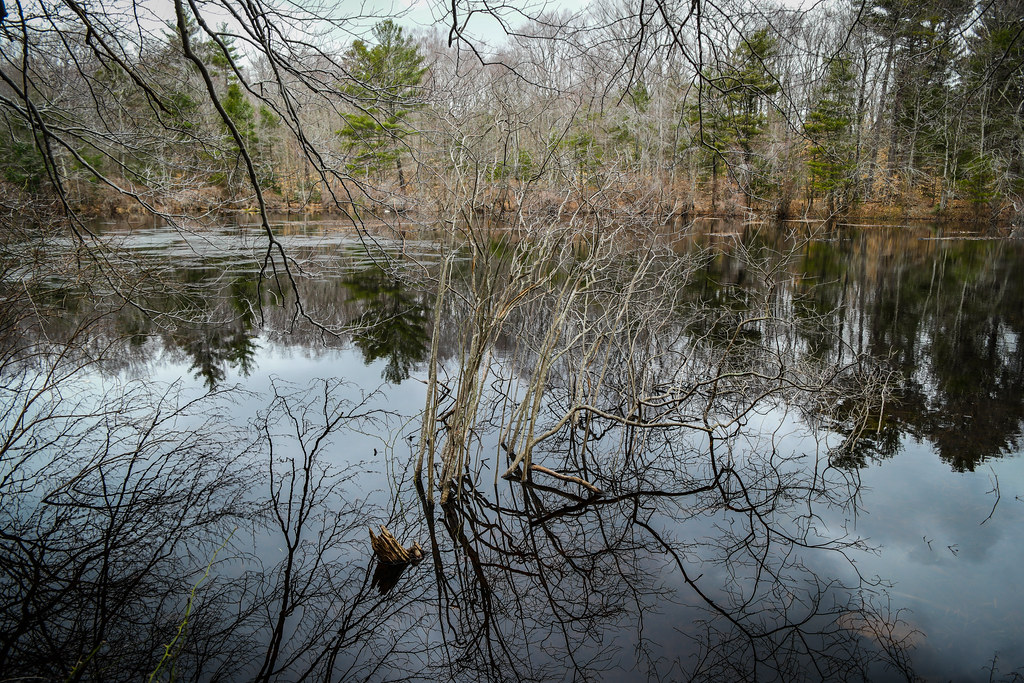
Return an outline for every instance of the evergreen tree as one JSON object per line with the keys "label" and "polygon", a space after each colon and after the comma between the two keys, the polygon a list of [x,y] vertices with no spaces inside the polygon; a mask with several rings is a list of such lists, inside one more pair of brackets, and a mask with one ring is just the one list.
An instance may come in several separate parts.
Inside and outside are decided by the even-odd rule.
{"label": "evergreen tree", "polygon": [[753,159],[755,145],[765,131],[767,124],[768,99],[779,91],[778,85],[768,68],[768,63],[776,51],[776,39],[765,29],[760,29],[738,43],[733,52],[729,65],[718,81],[725,93],[726,115],[724,123],[734,142],[742,150],[745,161],[749,162]]}
{"label": "evergreen tree", "polygon": [[953,112],[951,84],[955,81],[954,68],[960,33],[971,9],[971,0],[868,0],[864,20],[869,29],[886,43],[886,56],[883,63],[881,102],[876,133],[885,125],[889,126],[888,169],[890,174],[903,176],[908,182],[921,170],[946,175],[946,159]]}
{"label": "evergreen tree", "polygon": [[961,69],[964,74],[962,98],[966,101],[965,127],[970,138],[959,153],[957,166],[959,189],[976,204],[983,204],[999,198],[1008,197],[1024,207],[1024,52],[1024,33],[1020,23],[1024,13],[1024,0],[1002,0],[993,3],[979,18],[974,33],[970,36]]}
{"label": "evergreen tree", "polygon": [[[222,105],[238,132],[247,150],[255,156],[258,149],[258,138],[256,130],[256,111],[237,81],[233,77],[222,100]],[[234,179],[239,164],[241,151],[226,124],[221,123],[224,153],[221,162],[222,170],[216,172],[213,179],[216,184],[223,184],[234,190],[239,189]]]}
{"label": "evergreen tree", "polygon": [[763,196],[765,188],[759,154],[759,145],[767,128],[770,98],[779,91],[779,87],[769,68],[769,64],[777,49],[777,39],[766,29],[759,29],[741,39],[733,49],[728,60],[717,73],[707,75],[702,79],[700,111],[692,113],[690,119],[701,126],[700,139],[703,146],[713,152],[712,175],[716,179],[720,159],[725,161],[733,178],[749,198]]}
{"label": "evergreen tree", "polygon": [[184,37],[175,22],[168,22],[164,50],[157,54],[157,60],[166,70],[179,76],[165,104],[171,114],[165,124],[182,133],[187,141],[208,140],[213,144],[196,145],[190,144],[185,148],[195,150],[196,163],[209,165],[208,182],[227,188],[233,193],[239,191],[242,185],[242,156],[238,143],[221,117],[208,108],[204,111],[196,104],[206,99],[205,86],[198,80],[196,64],[184,58],[184,41],[186,37],[191,50],[201,60],[210,74],[222,107],[241,137],[242,143],[259,168],[261,176],[270,176],[260,163],[265,151],[259,140],[257,111],[237,74],[240,57],[235,39],[228,31],[227,24],[221,24],[213,35],[204,30],[190,13],[185,12]]}
{"label": "evergreen tree", "polygon": [[403,29],[390,19],[376,25],[372,32],[377,44],[371,47],[361,40],[356,40],[346,54],[347,69],[352,81],[342,86],[342,91],[351,98],[358,111],[344,115],[344,127],[338,132],[354,155],[348,169],[355,172],[379,171],[395,163],[400,185],[404,191],[407,184],[402,165],[402,143],[404,138],[414,131],[406,123],[408,116],[420,106],[419,87],[427,68],[423,64],[424,58],[412,39],[404,34]]}
{"label": "evergreen tree", "polygon": [[852,70],[850,60],[844,56],[836,56],[829,64],[824,82],[819,91],[813,108],[808,115],[804,129],[810,141],[807,164],[810,177],[811,200],[819,194],[826,198],[829,215],[846,208],[855,168],[855,152],[852,134],[852,126],[855,115],[855,75]]}
{"label": "evergreen tree", "polygon": [[40,154],[35,135],[23,121],[16,118],[0,117],[0,178],[24,191],[35,192],[39,190],[46,176],[45,158]]}

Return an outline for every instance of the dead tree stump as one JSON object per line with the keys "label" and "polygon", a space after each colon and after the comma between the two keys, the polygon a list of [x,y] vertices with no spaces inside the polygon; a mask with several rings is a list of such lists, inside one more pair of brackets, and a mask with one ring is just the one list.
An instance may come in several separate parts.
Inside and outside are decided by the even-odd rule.
{"label": "dead tree stump", "polygon": [[372,548],[379,561],[383,564],[398,565],[417,562],[423,558],[424,553],[417,541],[408,549],[404,548],[391,533],[385,527],[381,526],[380,536],[375,535],[372,529],[369,529]]}

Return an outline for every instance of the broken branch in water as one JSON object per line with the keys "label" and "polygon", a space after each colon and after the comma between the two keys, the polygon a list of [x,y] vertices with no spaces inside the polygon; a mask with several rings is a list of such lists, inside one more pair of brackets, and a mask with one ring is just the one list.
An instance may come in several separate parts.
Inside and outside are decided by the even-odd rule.
{"label": "broken branch in water", "polygon": [[[534,464],[530,464],[526,469],[530,472],[539,472],[553,477],[560,480],[576,483],[592,492],[596,495],[602,495],[603,493],[600,489],[591,483],[579,477],[571,475],[563,474],[542,466]],[[521,478],[521,471],[517,466],[515,469],[508,472],[503,476],[507,479],[516,478]],[[515,460],[515,453],[503,441],[500,445],[508,453],[509,457]]]}
{"label": "broken branch in water", "polygon": [[1001,496],[999,485],[998,477],[995,473],[993,468],[992,471],[992,476],[990,480],[993,482],[993,489],[987,493],[995,493],[995,500],[991,510],[988,515],[979,525],[983,525],[992,518],[1000,500]]}
{"label": "broken branch in water", "polygon": [[579,477],[563,474],[539,465],[531,464],[528,469],[533,472],[540,472],[561,480],[576,483],[596,494],[601,494],[602,492],[599,488]]}
{"label": "broken branch in water", "polygon": [[413,562],[417,562],[423,558],[424,553],[417,541],[408,549],[404,548],[390,532],[382,525],[379,537],[375,535],[372,529],[369,529],[371,541],[371,546],[379,561],[384,564],[405,564]]}

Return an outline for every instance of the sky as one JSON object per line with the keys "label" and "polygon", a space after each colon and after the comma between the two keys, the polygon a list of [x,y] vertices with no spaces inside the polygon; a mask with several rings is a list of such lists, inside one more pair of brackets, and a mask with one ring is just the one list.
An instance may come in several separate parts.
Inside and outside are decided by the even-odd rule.
{"label": "sky", "polygon": [[[501,23],[496,17],[501,17],[512,29],[525,20],[525,15],[533,16],[555,12],[580,12],[587,6],[590,0],[556,0],[548,2],[529,0],[522,2],[500,3],[475,0],[460,0],[457,7],[460,12],[459,20],[464,32],[464,36],[473,41],[480,41],[494,47],[504,42],[507,34]],[[451,17],[450,4],[439,0],[398,0],[392,4],[383,1],[379,3],[386,11],[390,7],[398,17],[395,21],[412,30],[439,28],[447,33],[450,28]]]}
{"label": "sky", "polygon": [[[278,0],[267,5],[298,16],[307,10],[332,16],[335,20],[329,38],[343,45],[357,38],[368,38],[374,25],[389,17],[413,34],[437,30],[447,38],[451,25],[451,0]],[[554,13],[577,13],[585,11],[591,0],[456,0],[462,36],[483,53],[499,50],[506,39],[506,28],[513,30],[529,18]],[[103,7],[107,11],[116,7],[124,17],[136,16],[143,30],[159,35],[164,31],[167,23],[174,21],[174,0],[113,0]],[[226,7],[242,8],[235,0],[214,0],[197,3],[208,25],[216,27],[223,23],[237,27]],[[793,9],[823,0],[782,0],[783,4]],[[296,30],[316,30],[316,25],[296,19]]]}
{"label": "sky", "polygon": [[[346,43],[356,38],[368,36],[373,25],[389,17],[412,33],[439,29],[447,34],[451,22],[450,2],[438,0],[284,0],[268,5],[298,12],[309,9],[315,12],[329,14],[337,19],[339,39]],[[549,2],[530,0],[508,3],[494,3],[489,0],[458,0],[460,22],[464,22],[464,36],[474,41],[496,46],[505,40],[505,31],[495,15],[503,17],[509,26],[516,26],[524,20],[524,13],[533,16],[550,11],[580,11],[590,0],[560,0]],[[159,33],[163,31],[167,23],[175,21],[174,0],[116,0],[105,7],[106,12],[116,8],[123,17],[134,16],[144,30]],[[213,28],[224,22],[230,27],[238,25],[223,7],[235,4],[230,0],[197,3],[207,23]],[[466,22],[469,8],[473,10]]]}

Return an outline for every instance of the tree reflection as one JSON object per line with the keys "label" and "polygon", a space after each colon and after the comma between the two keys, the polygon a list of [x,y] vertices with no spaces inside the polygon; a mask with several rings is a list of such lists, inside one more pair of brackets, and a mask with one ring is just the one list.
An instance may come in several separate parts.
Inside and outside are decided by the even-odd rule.
{"label": "tree reflection", "polygon": [[203,416],[215,398],[194,402],[179,396],[174,387],[164,390],[133,385],[100,394],[73,370],[56,364],[40,374],[37,368],[4,375],[4,403],[12,409],[2,421],[0,497],[3,501],[0,537],[0,668],[6,676],[74,680],[137,680],[152,671],[163,647],[183,623],[184,601],[205,564],[245,514],[246,473],[238,461],[238,433],[217,419]]}
{"label": "tree reflection", "polygon": [[942,458],[957,470],[973,470],[980,461],[1007,453],[1019,444],[1024,410],[1024,348],[1018,341],[1024,331],[1024,291],[1020,286],[1022,257],[1018,246],[983,240],[922,240],[919,232],[862,233],[852,245],[849,240],[815,244],[799,268],[816,276],[805,289],[808,305],[820,309],[837,302],[832,323],[853,348],[865,348],[898,372],[901,378],[881,423],[865,431],[862,447],[883,458],[896,453],[901,433],[932,441]]}
{"label": "tree reflection", "polygon": [[[145,363],[153,348],[146,343],[157,342],[164,351],[189,363],[193,375],[212,390],[221,385],[231,370],[247,378],[256,366],[262,339],[303,346],[310,350],[342,346],[350,339],[362,352],[365,363],[385,358],[384,378],[393,384],[405,380],[426,355],[429,344],[428,312],[422,288],[397,271],[386,272],[377,265],[352,265],[363,262],[359,254],[345,254],[339,266],[337,254],[326,248],[295,249],[295,253],[313,264],[330,258],[327,272],[295,280],[306,306],[321,323],[319,327],[290,315],[267,282],[259,283],[245,254],[203,256],[195,262],[178,263],[171,257],[150,256],[148,266],[153,271],[137,275],[138,301],[130,305],[94,288],[57,286],[47,278],[32,282],[33,298],[42,306],[59,306],[61,313],[41,322],[57,338],[67,338],[83,318],[95,318],[91,334],[119,340],[128,337],[133,341],[127,350],[136,352],[119,361]],[[111,367],[120,360],[112,356],[106,360]]]}
{"label": "tree reflection", "polygon": [[401,279],[374,266],[348,274],[342,281],[348,293],[348,301],[360,312],[350,323],[352,341],[362,352],[364,361],[368,364],[380,358],[388,359],[382,375],[387,382],[397,384],[407,379],[417,364],[425,360],[429,349],[430,332],[426,305],[418,298],[418,292]]}
{"label": "tree reflection", "polygon": [[[274,379],[266,397],[214,392],[200,399],[174,388],[112,383],[94,369],[160,342],[202,361],[209,387],[221,382],[225,368],[255,362],[253,290],[244,277],[224,280],[221,298],[191,299],[158,321],[119,307],[106,314],[81,293],[29,283],[31,306],[6,288],[0,309],[0,389],[5,409],[0,459],[0,669],[10,678],[134,680],[150,676],[211,680],[526,680],[626,678],[705,680],[913,679],[910,656],[918,636],[907,615],[889,607],[885,581],[859,575],[856,555],[872,549],[837,522],[859,515],[859,466],[896,453],[905,434],[934,440],[954,467],[968,468],[1019,440],[1021,407],[1021,260],[984,244],[890,243],[873,237],[865,245],[766,238],[717,256],[700,252],[682,268],[662,250],[643,257],[608,250],[599,281],[573,292],[566,274],[583,247],[568,240],[556,267],[541,271],[550,287],[515,299],[480,366],[487,372],[465,440],[477,453],[457,472],[445,504],[433,506],[396,443],[398,424],[374,395],[330,378],[299,387]],[[342,280],[299,282],[312,306],[337,305],[365,358],[388,358],[387,381],[408,377],[427,351],[426,306],[400,273],[356,270]],[[423,563],[387,571],[371,557],[367,527],[379,524],[429,550]],[[437,312],[448,330],[475,313],[467,288]],[[244,425],[220,417],[232,399],[263,407]],[[451,393],[440,391],[434,437],[443,432]],[[509,417],[517,414],[536,421],[512,440]],[[196,317],[238,325],[187,327]],[[367,448],[354,435],[386,435]],[[295,344],[323,343],[312,331]],[[460,345],[454,332],[437,344]]]}
{"label": "tree reflection", "polygon": [[222,326],[198,328],[188,328],[180,327],[174,334],[176,346],[191,359],[191,367],[197,378],[202,378],[208,389],[215,389],[225,380],[227,367],[235,368],[244,377],[248,376],[252,371],[256,355],[259,347],[254,336],[243,330],[234,330],[226,329]]}
{"label": "tree reflection", "polygon": [[[709,501],[693,489],[654,489],[642,482],[643,492],[582,499],[570,492],[530,481],[498,487],[491,496],[464,481],[460,495],[441,506],[441,532],[435,532],[433,559],[438,588],[436,618],[446,652],[431,675],[448,680],[505,680],[598,679],[633,671],[631,678],[683,678],[689,680],[770,680],[871,679],[886,671],[911,677],[906,651],[913,645],[913,630],[878,602],[869,583],[846,586],[835,578],[819,574],[794,556],[794,547],[776,549],[769,529],[728,525],[713,539],[684,536],[682,530]],[[667,612],[685,615],[692,623],[665,624]],[[649,472],[660,481],[663,476],[653,464]]]}
{"label": "tree reflection", "polygon": [[[592,417],[544,454],[557,469],[582,466],[608,491],[602,496],[585,495],[569,482],[499,482],[490,496],[463,478],[459,493],[437,509],[418,496],[426,515],[409,514],[411,500],[400,479],[389,505],[379,508],[357,492],[368,461],[330,457],[352,430],[380,429],[383,414],[333,380],[306,386],[274,383],[270,401],[254,423],[260,435],[254,441],[203,417],[205,401],[169,409],[170,395],[148,403],[138,391],[98,398],[106,407],[66,430],[62,417],[52,445],[74,444],[76,459],[18,459],[5,450],[5,513],[2,554],[5,582],[3,666],[10,675],[135,681],[155,670],[169,643],[168,676],[214,680],[362,680],[406,677],[433,680],[542,680],[615,676],[629,670],[645,676],[797,678],[794,670],[823,675],[871,670],[872,661],[897,665],[905,644],[893,617],[873,608],[864,586],[845,587],[814,572],[799,552],[845,552],[856,545],[840,541],[817,549],[806,529],[796,535],[782,523],[810,503],[842,504],[852,489],[795,480],[778,452],[766,457],[775,469],[730,467],[706,471],[706,453],[666,431],[620,469],[614,462],[617,422]],[[401,537],[430,539],[428,560],[381,586],[370,557],[366,525],[384,521]],[[683,633],[656,624],[659,613],[697,608],[705,614]],[[208,582],[198,580],[228,534],[232,541],[216,558]],[[691,531],[708,518],[720,525],[712,537]],[[581,448],[584,431],[602,436],[602,447]]]}
{"label": "tree reflection", "polygon": [[347,461],[344,470],[329,453],[349,430],[370,428],[380,415],[334,381],[299,388],[275,382],[271,401],[249,430],[216,417],[232,395],[212,393],[191,401],[173,387],[161,393],[138,384],[98,392],[97,379],[70,352],[62,367],[8,362],[1,390],[11,410],[2,421],[0,457],[0,668],[6,677],[57,680],[354,680],[372,678],[379,669],[402,670],[410,658],[392,640],[419,597],[416,586],[396,587],[385,597],[372,582],[364,526],[374,515],[405,534],[406,526],[349,489],[363,471],[358,461]]}
{"label": "tree reflection", "polygon": [[[832,427],[850,437],[854,424],[859,438],[851,440],[850,465],[893,455],[906,434],[930,441],[956,470],[970,470],[985,458],[1003,455],[1020,442],[1024,397],[1024,346],[1016,342],[1024,332],[1024,293],[1020,287],[1022,254],[1018,245],[986,240],[935,241],[930,231],[868,231],[824,239],[787,236],[785,232],[745,227],[735,239],[716,238],[695,276],[675,290],[680,305],[662,312],[688,334],[718,345],[763,345],[780,330],[794,336],[781,340],[816,362],[844,364],[865,353],[897,374],[883,413],[871,417],[875,424],[853,421],[855,405]],[[384,378],[393,384],[407,378],[429,354],[429,306],[420,279],[436,277],[438,268],[429,266],[412,275],[398,266],[383,270],[374,266],[347,264],[322,276],[296,280],[310,310],[339,336],[303,326],[276,309],[247,273],[245,260],[219,256],[199,267],[153,261],[151,267],[162,274],[153,284],[138,275],[141,307],[129,307],[90,288],[54,285],[50,278],[31,281],[33,299],[41,306],[58,305],[62,312],[40,323],[54,339],[68,338],[82,320],[93,318],[89,333],[98,347],[129,335],[134,341],[120,362],[145,362],[154,341],[192,366],[192,372],[210,388],[218,386],[232,369],[246,377],[258,361],[260,341],[283,340],[311,350],[352,340],[367,362],[385,358]],[[767,285],[776,292],[774,316],[793,322],[790,327],[738,322],[753,317]],[[440,353],[454,353],[458,342],[455,305],[442,309]],[[751,269],[751,259],[775,259],[770,282]],[[514,245],[481,248],[505,260]],[[312,248],[297,253],[312,262],[326,257]],[[784,263],[779,255],[796,248],[799,258]],[[513,343],[505,331],[499,343]],[[105,362],[115,365],[119,359],[111,354]]]}
{"label": "tree reflection", "polygon": [[[728,308],[707,304],[708,287],[692,297],[694,276],[709,261],[671,258],[642,242],[632,250],[612,233],[587,238],[567,255],[564,235],[554,232],[506,249],[499,267],[472,271],[460,299],[466,303],[461,364],[428,400],[422,438],[441,452],[439,483],[444,534],[432,528],[442,639],[455,647],[441,678],[501,678],[506,670],[528,680],[601,677],[618,668],[654,678],[675,670],[682,678],[799,680],[892,670],[910,677],[906,654],[911,629],[896,629],[898,618],[872,606],[879,584],[858,576],[851,556],[867,548],[858,538],[828,531],[821,522],[825,514],[853,515],[857,502],[858,473],[835,465],[832,444],[819,425],[852,422],[836,410],[840,397],[861,426],[877,411],[888,377],[867,355],[851,353],[841,365],[804,354],[785,283],[785,257],[764,243],[736,256],[747,285],[724,293]],[[696,620],[681,632],[647,629],[660,605]],[[518,484],[487,499],[476,482],[503,471]],[[480,311],[501,310],[500,333],[480,322]],[[876,626],[876,644],[851,624]],[[430,489],[424,487],[423,504],[431,519]],[[844,572],[817,572],[838,560]],[[610,635],[629,640],[633,648],[616,646]],[[451,543],[455,561],[440,551]],[[495,462],[490,447],[504,454]]]}

